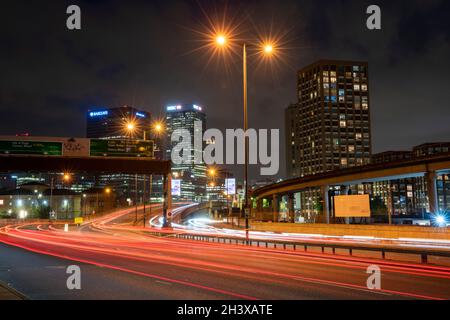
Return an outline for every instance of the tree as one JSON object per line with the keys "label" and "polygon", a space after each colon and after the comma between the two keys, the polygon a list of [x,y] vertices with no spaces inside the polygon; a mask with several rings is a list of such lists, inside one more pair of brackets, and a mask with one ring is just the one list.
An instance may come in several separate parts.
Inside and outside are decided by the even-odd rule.
{"label": "tree", "polygon": [[49,206],[45,206],[41,205],[43,206],[38,206],[34,208],[33,216],[40,219],[49,219],[50,213],[51,210]]}

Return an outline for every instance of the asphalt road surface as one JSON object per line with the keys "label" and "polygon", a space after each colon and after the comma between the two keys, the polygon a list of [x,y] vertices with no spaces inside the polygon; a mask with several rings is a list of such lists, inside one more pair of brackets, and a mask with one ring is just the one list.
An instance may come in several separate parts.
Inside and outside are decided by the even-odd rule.
{"label": "asphalt road surface", "polygon": [[[0,229],[0,280],[32,299],[192,299],[197,300],[220,299],[384,299],[450,299],[450,268],[344,256],[298,252],[175,239],[169,237],[161,238],[147,234],[148,228],[129,224],[133,211],[127,210],[120,211],[66,232],[60,226],[38,225],[28,225],[12,226]],[[81,290],[68,290],[66,283],[69,274],[65,272],[69,265],[78,265],[81,270]],[[368,290],[367,285],[367,267],[377,265],[381,270],[381,290]],[[154,208],[153,214],[157,215],[159,208]]]}

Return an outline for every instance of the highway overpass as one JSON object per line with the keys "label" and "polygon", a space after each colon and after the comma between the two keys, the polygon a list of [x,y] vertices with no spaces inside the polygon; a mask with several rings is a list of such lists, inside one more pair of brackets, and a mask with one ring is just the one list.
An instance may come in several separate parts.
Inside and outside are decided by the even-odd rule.
{"label": "highway overpass", "polygon": [[269,199],[272,203],[272,210],[275,222],[277,221],[278,209],[280,199],[284,196],[288,196],[288,209],[290,216],[294,215],[293,195],[309,188],[320,188],[324,205],[323,209],[326,223],[330,223],[330,213],[329,202],[330,198],[329,191],[331,186],[345,186],[382,181],[393,180],[416,177],[425,177],[426,181],[430,212],[436,212],[439,208],[438,204],[437,187],[436,180],[438,175],[450,173],[450,153],[443,154],[379,164],[374,164],[363,166],[350,168],[309,176],[287,180],[279,183],[262,187],[252,191],[252,197],[256,198],[257,204],[257,211],[262,211],[262,203],[263,199]]}

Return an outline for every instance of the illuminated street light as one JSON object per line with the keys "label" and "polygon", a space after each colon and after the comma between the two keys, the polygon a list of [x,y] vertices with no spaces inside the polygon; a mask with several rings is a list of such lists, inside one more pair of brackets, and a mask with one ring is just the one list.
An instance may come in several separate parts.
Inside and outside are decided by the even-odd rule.
{"label": "illuminated street light", "polygon": [[218,35],[216,38],[216,42],[217,46],[222,47],[224,47],[226,45],[227,41],[226,37],[223,35]]}
{"label": "illuminated street light", "polygon": [[128,124],[127,122],[126,129],[130,132],[134,131],[135,127],[135,124],[131,122],[129,122]]}
{"label": "illuminated street light", "polygon": [[108,195],[109,194],[111,193],[111,189],[110,188],[106,188],[105,191]]}
{"label": "illuminated street light", "polygon": [[216,174],[216,170],[214,169],[209,169],[208,172],[210,176],[214,177]]}
{"label": "illuminated street light", "polygon": [[161,132],[163,128],[161,124],[156,124],[155,127],[155,131],[157,132]]}
{"label": "illuminated street light", "polygon": [[70,174],[66,173],[64,173],[63,178],[64,181],[70,181],[71,177],[70,178]]}
{"label": "illuminated street light", "polygon": [[[245,221],[246,239],[248,243],[249,233],[248,235],[249,225],[249,194],[248,171],[249,153],[248,140],[244,138],[245,158],[244,179],[245,183],[244,194],[244,202],[243,209],[244,209]],[[243,61],[243,104],[244,126],[244,132],[247,132],[248,128],[248,110],[247,106],[248,98],[247,70],[247,43],[244,42],[242,45]],[[272,57],[274,54],[274,45],[270,42],[265,42],[262,46],[263,50],[262,54],[267,57]],[[226,37],[222,34],[215,35],[215,46],[221,48],[225,46],[228,42]]]}
{"label": "illuminated street light", "polygon": [[273,53],[274,49],[272,44],[266,44],[264,47],[264,53],[267,55],[271,55]]}

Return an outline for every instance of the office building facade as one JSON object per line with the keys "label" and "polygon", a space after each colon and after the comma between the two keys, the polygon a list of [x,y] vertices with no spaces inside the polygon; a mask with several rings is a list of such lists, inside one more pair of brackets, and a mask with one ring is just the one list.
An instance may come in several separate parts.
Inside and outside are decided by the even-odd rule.
{"label": "office building facade", "polygon": [[[203,135],[206,129],[206,116],[201,106],[189,104],[181,105],[168,106],[166,109],[166,140],[165,147],[166,153],[165,155],[167,160],[171,159],[173,148],[180,142],[171,140],[173,132],[180,129],[188,131],[191,137],[192,147],[191,153],[187,162],[182,164],[172,163],[173,180],[180,180],[180,190],[179,194],[173,194],[174,200],[180,200],[200,202],[206,200],[207,168],[203,160],[197,163],[194,157],[196,153],[202,154],[205,145],[203,141]],[[196,150],[194,144],[194,134],[202,136],[201,150]],[[196,127],[196,122],[200,126]]]}
{"label": "office building facade", "polygon": [[[109,139],[137,139],[142,140],[146,134],[149,134],[151,126],[151,117],[150,113],[128,106],[122,106],[124,107],[112,108],[95,108],[88,111],[86,115],[86,121],[87,125],[86,130],[86,138]],[[128,130],[127,127],[131,122],[134,126],[133,130]]]}
{"label": "office building facade", "polygon": [[347,61],[321,60],[304,68],[298,72],[298,103],[289,107],[286,112],[287,136],[287,164],[288,178],[301,177],[349,167],[360,166],[370,163],[371,151],[370,108],[368,63],[364,62]]}
{"label": "office building facade", "polygon": [[[368,63],[355,61],[320,60],[300,70],[297,75],[298,83],[297,91],[298,102],[289,106],[285,112],[286,138],[286,158],[287,178],[305,177],[335,170],[369,164],[371,160],[371,154],[370,93]],[[321,190],[314,188],[300,192],[295,201],[296,211],[304,221],[320,221],[315,217],[321,213]],[[354,185],[356,186],[338,187],[331,191],[335,194],[354,194],[370,192],[370,186],[366,185]]]}
{"label": "office building facade", "polygon": [[[151,140],[151,127],[152,121],[150,113],[127,105],[122,107],[112,108],[93,108],[86,113],[86,138],[97,139],[112,139],[125,140],[129,139],[138,140]],[[110,187],[114,189],[118,196],[119,201],[123,203],[130,201],[141,203],[143,202],[143,184],[146,183],[144,177],[140,176],[119,174],[109,174],[95,177],[95,183],[89,187]],[[159,191],[159,179],[154,178],[154,192]],[[130,129],[129,125],[133,126]],[[147,177],[146,181],[150,180]]]}

